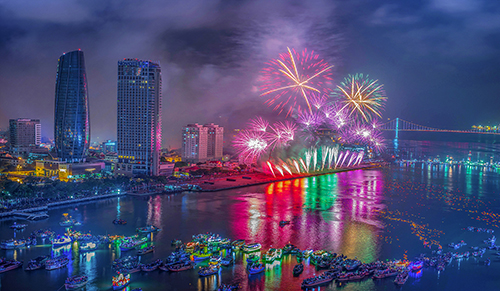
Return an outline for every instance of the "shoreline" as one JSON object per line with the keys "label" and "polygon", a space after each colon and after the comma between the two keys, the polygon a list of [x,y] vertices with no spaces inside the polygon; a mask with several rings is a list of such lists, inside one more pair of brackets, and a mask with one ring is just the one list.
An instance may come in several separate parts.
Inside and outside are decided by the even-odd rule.
{"label": "shoreline", "polygon": [[[191,185],[197,185],[202,189],[197,189],[178,191],[164,194],[169,194],[180,193],[185,191],[204,192],[214,192],[242,188],[277,182],[292,180],[303,178],[325,175],[356,170],[362,170],[375,168],[379,168],[383,164],[371,164],[367,165],[362,165],[354,167],[330,170],[306,174],[295,175],[287,177],[271,177],[262,173],[251,173],[225,177],[212,180],[202,181],[193,181]],[[144,196],[163,194],[162,192],[142,193],[122,192],[102,195],[61,201],[49,203],[44,206],[23,209],[0,213],[0,219],[14,216],[23,217],[29,213],[33,213],[45,211],[62,206],[73,204],[77,204],[96,200],[112,198],[126,195],[139,197]]]}
{"label": "shoreline", "polygon": [[328,170],[319,172],[298,175],[279,177],[274,178],[262,173],[242,174],[243,175],[232,176],[206,181],[200,181],[192,184],[197,185],[202,188],[194,191],[198,192],[214,192],[247,187],[277,182],[292,180],[303,178],[325,175],[356,170],[363,170],[367,169],[378,168],[382,166],[381,164],[371,164],[367,165],[362,165],[354,167],[339,169]]}

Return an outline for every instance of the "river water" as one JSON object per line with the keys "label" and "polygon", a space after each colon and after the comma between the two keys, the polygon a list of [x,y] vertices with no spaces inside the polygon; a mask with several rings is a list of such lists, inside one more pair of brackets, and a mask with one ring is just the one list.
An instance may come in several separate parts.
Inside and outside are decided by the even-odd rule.
{"label": "river water", "polygon": [[[144,197],[125,196],[81,205],[64,207],[49,211],[50,219],[30,223],[25,231],[15,233],[9,227],[14,220],[0,221],[0,240],[16,237],[28,237],[33,230],[47,227],[61,234],[65,229],[58,224],[65,212],[84,224],[74,229],[100,234],[135,234],[136,227],[152,224],[161,227],[161,231],[150,238],[156,246],[155,252],[143,256],[142,263],[165,257],[172,251],[171,240],[178,239],[187,242],[194,234],[212,232],[233,239],[244,239],[248,242],[260,242],[264,249],[283,246],[289,242],[303,249],[324,249],[369,262],[379,259],[412,258],[422,253],[429,253],[440,245],[447,251],[447,243],[463,240],[469,244],[458,251],[470,250],[470,246],[486,246],[483,242],[490,234],[468,232],[464,227],[471,226],[492,228],[499,234],[500,204],[500,174],[487,168],[418,164],[395,164],[384,168],[352,171],[213,193],[183,193],[175,195],[159,195]],[[43,254],[63,254],[72,259],[68,267],[52,271],[40,270],[29,272],[19,269],[0,274],[0,290],[59,290],[67,276],[85,274],[92,280],[83,290],[110,290],[113,273],[110,266],[113,259],[126,255],[133,255],[135,251],[124,253],[110,247],[84,256],[78,253],[76,246],[69,246],[56,250],[39,240],[39,245],[28,249],[0,251],[0,256],[25,261]],[[297,260],[292,256],[284,257],[282,261],[269,265],[264,273],[249,277],[245,268],[244,255],[236,252],[236,265],[224,268],[218,275],[201,279],[195,270],[176,273],[159,271],[132,274],[131,287],[150,291],[161,290],[215,290],[220,283],[240,282],[243,290],[300,290],[300,284],[304,278],[320,273],[306,263],[305,271],[297,278],[292,277],[292,270]],[[408,290],[500,290],[500,260],[489,249],[482,258],[471,258],[460,261],[455,260],[441,273],[430,267],[412,275],[402,289]],[[391,278],[378,281],[369,280],[342,285],[330,284],[320,290],[397,290]],[[113,225],[112,220],[118,218],[128,220],[128,225]],[[290,220],[291,224],[284,227],[279,226],[279,220]],[[489,257],[493,260],[490,266],[484,266],[484,260]]]}

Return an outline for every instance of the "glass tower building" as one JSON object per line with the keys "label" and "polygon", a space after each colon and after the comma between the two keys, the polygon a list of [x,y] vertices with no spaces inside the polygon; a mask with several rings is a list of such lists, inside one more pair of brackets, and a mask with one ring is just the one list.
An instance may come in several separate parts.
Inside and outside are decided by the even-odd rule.
{"label": "glass tower building", "polygon": [[118,162],[118,172],[127,175],[136,175],[140,174],[155,175],[159,174],[160,155],[162,136],[161,112],[162,108],[161,81],[161,69],[159,63],[135,59],[126,59],[118,62],[117,111],[117,140]]}
{"label": "glass tower building", "polygon": [[87,89],[87,81],[85,68],[84,55],[81,50],[76,50],[68,53],[64,53],[58,60],[57,75],[56,73],[54,134],[55,138],[55,147],[58,159],[67,162],[85,162],[90,140],[89,115],[89,111]]}

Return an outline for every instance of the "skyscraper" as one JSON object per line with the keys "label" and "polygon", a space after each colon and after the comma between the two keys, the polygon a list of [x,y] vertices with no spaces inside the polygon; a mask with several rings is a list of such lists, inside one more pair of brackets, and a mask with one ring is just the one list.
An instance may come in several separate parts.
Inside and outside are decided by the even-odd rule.
{"label": "skyscraper", "polygon": [[161,69],[159,63],[134,59],[125,59],[118,62],[118,79],[117,98],[118,102],[117,125],[118,172],[129,175],[145,174],[158,176],[162,136],[161,117],[162,98],[161,93]]}
{"label": "skyscraper", "polygon": [[203,126],[207,128],[207,158],[217,159],[221,159],[223,155],[223,140],[224,128],[214,124],[210,123]]}
{"label": "skyscraper", "polygon": [[9,137],[10,149],[11,153],[18,155],[26,154],[30,152],[30,148],[41,144],[41,125],[39,119],[32,119],[20,118],[18,119],[9,119]]}
{"label": "skyscraper", "polygon": [[56,79],[55,98],[55,112],[54,125],[55,147],[58,159],[62,161],[71,162],[85,162],[90,140],[89,111],[87,89],[87,83],[84,58],[84,53],[80,50],[63,54],[59,59],[58,63]]}

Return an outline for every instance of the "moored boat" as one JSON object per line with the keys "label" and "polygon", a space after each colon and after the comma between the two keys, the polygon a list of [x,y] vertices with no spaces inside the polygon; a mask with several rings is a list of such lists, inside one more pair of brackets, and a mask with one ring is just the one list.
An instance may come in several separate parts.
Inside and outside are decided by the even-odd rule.
{"label": "moored boat", "polygon": [[399,273],[394,281],[394,283],[398,285],[402,285],[405,284],[409,276],[408,272],[406,271],[404,272]]}
{"label": "moored boat", "polygon": [[324,273],[320,275],[315,277],[304,279],[302,283],[302,288],[307,288],[314,287],[330,283],[331,282],[335,279],[335,275],[328,273]]}
{"label": "moored boat", "polygon": [[46,262],[48,258],[48,256],[40,256],[36,258],[31,260],[30,261],[25,269],[26,271],[30,271],[40,269],[44,267]]}
{"label": "moored boat", "polygon": [[248,267],[249,274],[251,275],[260,273],[264,271],[265,269],[265,265],[261,263],[255,263]]}
{"label": "moored boat", "polygon": [[193,269],[195,264],[192,262],[187,262],[183,263],[174,264],[164,267],[160,268],[163,270],[167,270],[173,272],[177,272]]}
{"label": "moored boat", "polygon": [[130,282],[130,275],[131,274],[118,271],[116,275],[112,277],[112,286],[113,290],[117,290],[122,289],[127,286]]}
{"label": "moored boat", "polygon": [[298,276],[302,273],[304,269],[304,265],[301,263],[296,265],[295,265],[293,269],[293,274],[294,276]]}
{"label": "moored boat", "polygon": [[3,249],[7,250],[16,249],[26,246],[27,242],[25,239],[16,240],[14,239],[9,239],[11,240],[3,241],[0,244],[0,248]]}
{"label": "moored boat", "polygon": [[251,252],[255,252],[260,250],[262,246],[261,245],[260,243],[253,243],[251,244],[247,244],[242,247],[242,249],[243,251],[248,253]]}
{"label": "moored boat", "polygon": [[122,225],[128,224],[127,223],[127,221],[122,219],[115,219],[114,221],[113,219],[113,224]]}
{"label": "moored boat", "polygon": [[92,242],[87,242],[89,243],[83,244],[79,247],[80,252],[84,253],[86,252],[90,252],[94,251],[98,249],[98,245],[96,243]]}
{"label": "moored boat", "polygon": [[60,246],[66,245],[72,243],[72,239],[70,237],[64,236],[58,236],[58,237],[52,240],[52,247],[55,248],[62,247]]}
{"label": "moored boat", "polygon": [[23,262],[24,261],[9,260],[4,262],[0,265],[0,273],[3,273],[11,270],[16,269],[22,266]]}
{"label": "moored boat", "polygon": [[221,259],[221,264],[225,266],[228,266],[233,263],[233,256],[229,254],[227,256]]}
{"label": "moored boat", "polygon": [[161,229],[153,225],[148,225],[144,227],[137,228],[136,231],[142,233],[146,233],[157,232],[161,230]]}
{"label": "moored boat", "polygon": [[150,253],[154,251],[155,247],[154,245],[149,245],[151,246],[148,246],[139,250],[138,250],[137,254],[140,255],[144,255],[148,253]]}
{"label": "moored boat", "polygon": [[88,277],[83,275],[81,276],[76,276],[68,277],[65,281],[65,286],[66,290],[71,290],[76,289],[82,287],[88,283]]}
{"label": "moored boat", "polygon": [[199,276],[203,277],[213,275],[217,273],[220,269],[220,266],[218,265],[210,265],[210,266],[202,268],[198,271]]}
{"label": "moored boat", "polygon": [[210,259],[210,258],[212,254],[211,253],[207,253],[197,252],[195,254],[194,252],[192,256],[194,261],[202,261]]}
{"label": "moored boat", "polygon": [[400,272],[396,269],[392,268],[386,268],[388,269],[380,270],[376,270],[374,274],[373,275],[373,279],[381,279],[389,277],[395,276]]}
{"label": "moored boat", "polygon": [[56,258],[50,259],[45,262],[45,269],[47,270],[51,270],[58,269],[64,267],[69,263],[69,259],[61,256]]}
{"label": "moored boat", "polygon": [[145,264],[141,266],[141,270],[147,272],[153,271],[157,269],[162,264],[162,260],[158,259],[148,264]]}
{"label": "moored boat", "polygon": [[240,248],[245,245],[245,240],[241,239],[237,239],[239,240],[236,240],[231,243],[232,247],[236,249]]}

